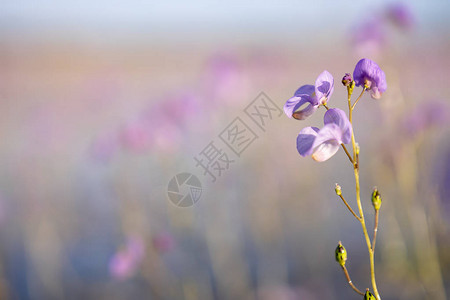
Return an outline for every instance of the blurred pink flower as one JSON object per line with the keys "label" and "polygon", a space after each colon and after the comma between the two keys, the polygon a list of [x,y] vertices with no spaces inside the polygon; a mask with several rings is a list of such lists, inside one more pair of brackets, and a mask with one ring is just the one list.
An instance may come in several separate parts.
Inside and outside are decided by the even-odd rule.
{"label": "blurred pink flower", "polygon": [[148,109],[144,110],[143,114],[128,124],[122,129],[121,136],[122,145],[126,149],[138,153],[144,153],[149,150],[164,152],[175,152],[181,145],[184,130],[189,126],[191,121],[195,120],[199,114],[200,108],[200,104],[197,96],[191,93],[186,92],[171,96],[158,103],[151,105]]}
{"label": "blurred pink flower", "polygon": [[172,236],[168,233],[159,233],[153,237],[153,245],[158,252],[162,253],[170,251],[174,246],[175,242]]}
{"label": "blurred pink flower", "polygon": [[120,140],[123,147],[128,150],[135,153],[143,153],[149,150],[153,144],[153,139],[150,125],[144,120],[140,119],[136,119],[128,122],[120,131]]}
{"label": "blurred pink flower", "polygon": [[111,259],[109,265],[110,274],[116,279],[123,280],[130,277],[135,274],[138,268],[144,257],[144,253],[145,249],[143,240],[139,237],[129,237],[124,249],[116,253]]}
{"label": "blurred pink flower", "polygon": [[224,103],[229,104],[234,104],[239,102],[242,94],[245,90],[245,80],[242,68],[238,61],[237,57],[235,55],[226,53],[228,54],[217,54],[211,57],[207,64],[203,77],[201,80],[201,84],[205,92],[208,102],[207,104],[218,104],[222,106]]}

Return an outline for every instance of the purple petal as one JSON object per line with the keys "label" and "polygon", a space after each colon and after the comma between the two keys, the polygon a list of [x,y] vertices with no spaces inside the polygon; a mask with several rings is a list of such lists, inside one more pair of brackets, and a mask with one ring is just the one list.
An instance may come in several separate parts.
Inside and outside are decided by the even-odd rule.
{"label": "purple petal", "polygon": [[[301,120],[305,119],[309,116],[314,113],[317,108],[318,107],[314,107],[311,103],[313,99],[307,95],[302,95],[300,96],[295,96],[289,99],[284,106],[284,111],[286,115],[290,118],[293,117],[296,119]],[[303,105],[306,103],[308,103],[308,105],[303,109],[299,111],[295,111],[298,109]]]}
{"label": "purple petal", "polygon": [[326,103],[330,97],[334,90],[334,79],[332,75],[327,71],[325,69],[317,78],[315,84],[315,90],[317,102],[320,104]]}
{"label": "purple petal", "polygon": [[294,96],[298,96],[305,95],[312,96],[312,95],[315,91],[315,87],[312,85],[304,85],[297,89],[297,90],[294,94]]}
{"label": "purple petal", "polygon": [[385,74],[381,69],[376,63],[369,59],[364,58],[359,61],[355,67],[353,74],[353,76],[356,86],[364,86],[366,80],[371,82],[371,88],[376,87],[380,94],[386,91],[387,87],[386,79]]}
{"label": "purple petal", "polygon": [[318,132],[316,137],[312,146],[313,151],[312,156],[313,159],[319,162],[325,161],[334,155],[339,149],[341,142],[342,131],[336,124],[332,123],[326,125]]}
{"label": "purple petal", "polygon": [[334,109],[330,109],[325,113],[324,118],[324,123],[325,125],[329,124],[333,124],[337,125],[342,133],[342,136],[339,138],[341,143],[348,144],[351,140],[352,128],[351,124],[346,115],[345,112],[340,109],[336,108],[332,108]]}
{"label": "purple petal", "polygon": [[307,156],[311,154],[313,149],[312,147],[315,139],[319,130],[318,128],[314,127],[307,127],[302,129],[298,135],[297,140],[297,149],[300,155],[304,157],[305,156]]}

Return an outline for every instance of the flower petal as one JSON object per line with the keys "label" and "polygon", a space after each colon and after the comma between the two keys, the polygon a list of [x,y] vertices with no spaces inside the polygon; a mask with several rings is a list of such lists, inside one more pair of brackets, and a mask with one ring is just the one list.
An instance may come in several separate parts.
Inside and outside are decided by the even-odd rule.
{"label": "flower petal", "polygon": [[335,141],[329,141],[319,145],[312,155],[313,159],[318,162],[322,162],[327,160],[333,156],[339,149],[340,144]]}
{"label": "flower petal", "polygon": [[[290,118],[293,117],[296,119],[301,120],[305,119],[313,113],[314,113],[317,108],[318,107],[315,107],[311,104],[312,100],[310,96],[306,95],[303,95],[299,96],[295,96],[289,99],[284,106],[284,111],[286,115]],[[299,111],[295,111],[298,109],[303,105],[306,103],[308,103],[308,105],[303,109]]]}
{"label": "flower petal", "polygon": [[320,162],[324,161],[328,159],[336,153],[339,149],[339,145],[342,143],[341,138],[343,134],[339,126],[333,123],[326,124],[318,133],[316,137],[312,146],[313,150],[312,157],[315,160]]}
{"label": "flower petal", "polygon": [[330,109],[325,113],[324,118],[324,123],[325,125],[329,124],[333,124],[337,125],[340,129],[342,133],[342,135],[340,138],[340,142],[346,144],[350,142],[351,141],[352,127],[352,126],[345,113],[345,112],[340,109],[336,108],[332,108],[334,109]]}
{"label": "flower petal", "polygon": [[312,147],[315,139],[319,130],[319,128],[315,127],[307,127],[302,129],[298,135],[297,140],[297,149],[300,155],[303,156],[307,156],[311,154],[313,149]]}
{"label": "flower petal", "polygon": [[316,111],[318,107],[310,104],[308,104],[304,109],[299,111],[295,111],[292,116],[296,119],[299,120],[303,120],[310,116],[311,115]]}
{"label": "flower petal", "polygon": [[295,96],[307,95],[312,96],[315,91],[315,87],[312,85],[304,85],[297,89],[298,90],[294,93],[294,97]]}
{"label": "flower petal", "polygon": [[355,67],[353,74],[353,76],[356,86],[364,86],[366,79],[372,82],[371,87],[377,87],[380,94],[386,91],[387,87],[386,79],[385,74],[381,69],[376,63],[369,59],[364,58],[359,61]]}
{"label": "flower petal", "polygon": [[379,99],[381,98],[381,94],[378,88],[376,86],[372,88],[371,87],[370,93],[371,91],[371,97],[374,99]]}
{"label": "flower petal", "polygon": [[332,75],[327,71],[325,69],[317,78],[315,84],[315,90],[316,98],[319,104],[321,104],[326,103],[332,94],[334,90],[334,79]]}

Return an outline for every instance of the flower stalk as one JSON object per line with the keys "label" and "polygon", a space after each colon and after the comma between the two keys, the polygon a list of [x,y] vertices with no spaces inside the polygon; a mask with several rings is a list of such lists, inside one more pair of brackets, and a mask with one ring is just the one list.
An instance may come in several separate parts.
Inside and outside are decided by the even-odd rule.
{"label": "flower stalk", "polygon": [[[360,195],[359,169],[359,164],[356,163],[357,157],[357,144],[355,138],[354,130],[352,130],[351,138],[353,150],[354,171],[355,183],[356,197],[359,213],[359,220],[361,224],[366,242],[369,254],[370,266],[371,280],[372,286],[375,296],[377,300],[382,300],[377,289],[376,281],[375,277],[374,256],[374,252],[367,229]],[[353,127],[352,119],[353,113],[354,108],[366,90],[366,87],[364,87],[361,93],[353,105],[351,103],[351,99],[352,91],[348,88],[348,98],[349,116],[349,120]]]}

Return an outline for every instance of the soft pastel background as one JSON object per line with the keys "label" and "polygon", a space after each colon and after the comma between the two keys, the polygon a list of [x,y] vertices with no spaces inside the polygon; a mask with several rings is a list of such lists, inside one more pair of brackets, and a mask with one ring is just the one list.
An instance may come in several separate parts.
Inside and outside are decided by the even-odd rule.
{"label": "soft pastel background", "polygon": [[[194,157],[228,125],[261,92],[265,92],[280,108],[300,85],[310,83],[325,69],[334,74],[336,86],[329,105],[346,109],[346,92],[339,82],[345,72],[352,72],[357,61],[364,56],[375,60],[387,74],[388,90],[378,102],[366,95],[359,104],[354,118],[356,137],[361,147],[362,197],[369,225],[374,221],[369,196],[375,184],[384,196],[376,253],[377,285],[384,299],[446,299],[450,293],[450,141],[449,137],[450,53],[450,1],[408,1],[403,4],[381,1],[184,1],[41,1],[5,0],[0,6],[0,299],[302,299],[362,299],[349,288],[334,258],[334,249],[340,239],[349,252],[348,268],[354,282],[361,290],[370,286],[368,256],[361,228],[333,192],[337,181],[354,208],[353,173],[343,151],[322,164],[299,156],[295,147],[296,134],[305,126],[322,126],[322,109],[304,122],[281,116],[268,123],[265,133],[254,128],[259,137],[213,184],[195,165]],[[167,199],[167,183],[179,172],[192,172],[203,182],[202,198],[191,208],[178,208]]]}

